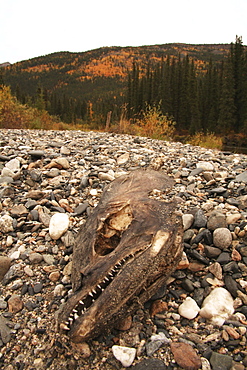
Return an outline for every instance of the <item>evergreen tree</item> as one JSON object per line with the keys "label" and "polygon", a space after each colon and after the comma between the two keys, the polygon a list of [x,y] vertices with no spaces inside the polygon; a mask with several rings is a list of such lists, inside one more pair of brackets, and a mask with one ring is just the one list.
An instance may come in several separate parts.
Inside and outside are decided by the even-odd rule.
{"label": "evergreen tree", "polygon": [[236,125],[236,114],[235,97],[234,80],[234,76],[233,65],[229,59],[223,64],[222,80],[221,93],[219,101],[219,112],[218,127],[218,131],[226,134],[233,129]]}

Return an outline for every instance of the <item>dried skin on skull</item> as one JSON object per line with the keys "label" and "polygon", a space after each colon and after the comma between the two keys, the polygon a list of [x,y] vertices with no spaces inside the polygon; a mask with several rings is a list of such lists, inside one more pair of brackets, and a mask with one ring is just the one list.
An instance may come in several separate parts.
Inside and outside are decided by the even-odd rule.
{"label": "dried skin on skull", "polygon": [[79,342],[98,335],[107,328],[111,328],[114,322],[121,317],[132,313],[137,307],[137,302],[142,304],[150,298],[166,281],[175,268],[181,257],[182,249],[182,234],[183,230],[181,218],[176,211],[176,204],[174,200],[164,202],[149,197],[150,192],[154,189],[164,192],[173,186],[173,180],[165,174],[152,170],[138,170],[132,172],[128,175],[120,177],[107,186],[98,205],[83,226],[79,233],[76,245],[73,252],[72,285],[74,293],[61,309],[58,318],[61,327],[67,330],[73,341]]}
{"label": "dried skin on skull", "polygon": [[107,218],[98,232],[98,233],[94,248],[96,253],[101,256],[105,255],[111,252],[117,247],[122,236],[122,232],[128,228],[132,221],[133,217],[131,209],[129,205],[127,205],[116,213],[112,214],[109,218]]}

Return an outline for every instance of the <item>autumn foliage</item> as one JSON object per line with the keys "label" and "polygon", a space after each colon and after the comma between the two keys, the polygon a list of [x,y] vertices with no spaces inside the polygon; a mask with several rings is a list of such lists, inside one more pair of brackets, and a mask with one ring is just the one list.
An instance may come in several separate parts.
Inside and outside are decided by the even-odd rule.
{"label": "autumn foliage", "polygon": [[39,110],[36,108],[32,108],[18,102],[16,97],[12,96],[11,92],[9,87],[0,84],[0,128],[4,128],[11,129],[15,128],[22,129],[55,129],[53,128],[62,129],[64,124],[57,122],[55,118],[50,116],[45,110]]}

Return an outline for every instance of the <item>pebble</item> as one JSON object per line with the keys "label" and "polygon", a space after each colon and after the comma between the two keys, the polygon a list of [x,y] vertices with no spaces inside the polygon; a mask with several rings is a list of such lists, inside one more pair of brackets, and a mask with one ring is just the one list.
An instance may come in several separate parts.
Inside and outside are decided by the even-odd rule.
{"label": "pebble", "polygon": [[0,218],[0,230],[2,233],[6,233],[11,232],[14,230],[13,225],[13,219],[10,215],[6,214]]}
{"label": "pebble", "polygon": [[115,345],[112,347],[112,351],[115,358],[119,361],[120,361],[123,367],[127,367],[131,366],[135,358],[136,354],[136,350],[137,349],[128,347]]}
{"label": "pebble", "polygon": [[196,302],[193,298],[189,297],[187,297],[183,303],[179,306],[178,311],[180,315],[190,320],[194,319],[198,314],[200,310]]}
{"label": "pebble", "polygon": [[225,289],[221,287],[216,287],[205,299],[202,304],[202,307],[199,313],[201,317],[208,319],[215,325],[222,326],[226,319],[227,319],[233,314],[234,310],[233,303],[233,299],[230,293]]}
{"label": "pebble", "polygon": [[222,354],[215,352],[213,352],[210,358],[210,363],[212,367],[212,370],[230,370],[232,366],[232,359],[230,356]]}
{"label": "pebble", "polygon": [[11,296],[8,301],[8,306],[9,312],[16,313],[22,310],[23,306],[23,302],[20,297],[20,296],[15,294]]}
{"label": "pebble", "polygon": [[186,214],[182,215],[183,224],[184,230],[185,230],[189,229],[192,225],[194,221],[194,216],[191,214]]}
{"label": "pebble", "polygon": [[[91,353],[98,353],[97,358],[93,359],[93,366],[103,369],[109,361],[116,361],[109,351],[113,344],[139,349],[132,369],[175,367],[170,347],[166,342],[159,346],[163,334],[170,341],[190,344],[201,359],[203,370],[209,370],[208,360],[213,352],[232,358],[232,365],[247,366],[246,337],[245,325],[247,318],[247,297],[245,284],[247,273],[247,197],[246,176],[247,156],[240,154],[224,153],[199,147],[111,133],[72,131],[62,131],[16,130],[0,130],[1,159],[0,195],[0,276],[2,280],[0,306],[0,335],[4,326],[8,332],[4,339],[0,336],[0,349],[4,354],[0,359],[0,364],[4,369],[13,364],[13,368],[33,368],[35,359],[41,368],[81,368],[89,370],[91,365]],[[91,352],[78,345],[78,350],[72,355],[69,341],[63,346],[58,335],[54,341],[54,319],[57,310],[71,292],[72,254],[77,232],[99,200],[105,185],[130,170],[151,167],[175,176],[175,184],[170,194],[154,194],[165,201],[175,194],[179,203],[179,211],[182,215],[184,228],[184,250],[182,259],[173,275],[157,294],[155,300],[148,302],[143,311],[125,321],[124,331],[114,332],[105,346],[104,337],[90,343],[94,348]],[[227,318],[215,315],[222,325],[213,325],[210,319],[201,316],[206,300],[212,290],[224,289],[231,295],[225,306],[229,312]],[[54,234],[50,233],[50,222],[56,213],[66,221],[64,229],[59,231],[61,222],[56,223]],[[16,294],[23,305],[17,313],[9,311],[9,302]],[[194,302],[196,309],[192,316],[190,305],[185,317],[180,312],[185,302]],[[54,343],[49,351],[38,351],[49,342]],[[35,328],[42,331],[46,327],[46,334],[35,336]],[[1,267],[3,259],[8,258],[6,267]],[[145,360],[147,353],[152,354]],[[218,303],[224,300],[220,297]]]}
{"label": "pebble", "polygon": [[171,350],[174,356],[175,362],[181,367],[186,370],[197,370],[201,368],[201,359],[193,348],[193,347],[186,343],[178,342],[173,342],[169,345],[171,345]]}
{"label": "pebble", "polygon": [[232,241],[232,235],[229,229],[227,228],[222,227],[220,228],[216,228],[213,233],[213,242],[215,246],[221,249],[226,249],[231,245]]}
{"label": "pebble", "polygon": [[49,233],[51,237],[51,238],[56,240],[60,238],[68,229],[69,225],[69,218],[67,214],[61,213],[56,213],[51,217],[49,225]]}

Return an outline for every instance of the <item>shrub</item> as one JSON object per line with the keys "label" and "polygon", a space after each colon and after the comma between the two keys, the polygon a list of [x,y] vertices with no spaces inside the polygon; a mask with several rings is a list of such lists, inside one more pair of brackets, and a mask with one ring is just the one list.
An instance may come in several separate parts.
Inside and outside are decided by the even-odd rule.
{"label": "shrub", "polygon": [[138,131],[139,135],[151,137],[155,139],[163,139],[170,140],[174,134],[175,128],[175,121],[170,117],[166,114],[164,115],[161,110],[160,105],[156,106],[147,105],[145,110],[143,113],[142,118],[137,120],[136,123],[138,127]]}
{"label": "shrub", "polygon": [[189,144],[196,146],[205,147],[203,148],[217,149],[221,150],[223,145],[222,138],[218,136],[217,136],[213,133],[209,133],[205,134],[202,132],[198,132],[191,136],[185,141]]}

